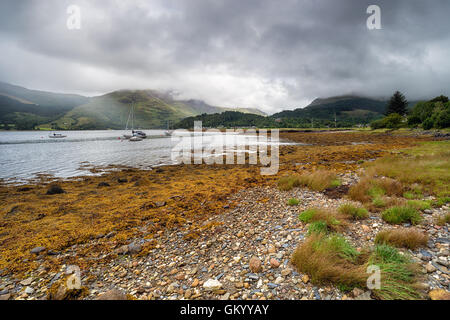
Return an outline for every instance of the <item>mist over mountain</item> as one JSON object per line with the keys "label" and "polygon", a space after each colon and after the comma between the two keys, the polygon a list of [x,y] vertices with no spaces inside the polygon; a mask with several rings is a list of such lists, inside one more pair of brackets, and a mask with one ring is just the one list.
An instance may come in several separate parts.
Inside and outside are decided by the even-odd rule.
{"label": "mist over mountain", "polygon": [[188,100],[176,100],[171,93],[152,90],[120,90],[94,97],[86,97],[79,95],[54,93],[50,92],[32,90],[22,87],[0,82],[0,122],[3,126],[19,129],[32,129],[36,127],[64,129],[124,129],[130,112],[131,105],[134,104],[135,112],[135,127],[145,129],[164,128],[169,124],[190,116],[223,112],[229,110],[235,110],[246,113],[252,113],[264,115],[264,113],[256,109],[235,108],[235,109],[212,106],[201,100],[192,99]]}

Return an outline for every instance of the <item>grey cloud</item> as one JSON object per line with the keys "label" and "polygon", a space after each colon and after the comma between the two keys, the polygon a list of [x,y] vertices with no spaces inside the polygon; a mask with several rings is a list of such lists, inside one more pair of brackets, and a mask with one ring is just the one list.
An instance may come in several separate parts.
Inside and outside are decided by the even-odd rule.
{"label": "grey cloud", "polygon": [[[180,91],[184,97],[201,98],[216,105],[256,107],[272,112],[287,108],[301,107],[314,98],[349,93],[356,93],[374,96],[386,96],[398,89],[403,90],[410,99],[422,98],[448,92],[450,40],[449,1],[437,0],[431,2],[407,0],[387,1],[345,0],[341,1],[285,0],[209,0],[99,1],[75,0],[9,1],[0,2],[0,48],[7,55],[0,62],[0,76],[2,80],[54,91],[60,90],[92,94],[122,88],[138,87]],[[78,4],[82,10],[82,31],[68,31],[65,27],[66,9],[69,4]],[[366,27],[366,8],[371,4],[380,5],[382,12],[382,30],[369,31]]]}

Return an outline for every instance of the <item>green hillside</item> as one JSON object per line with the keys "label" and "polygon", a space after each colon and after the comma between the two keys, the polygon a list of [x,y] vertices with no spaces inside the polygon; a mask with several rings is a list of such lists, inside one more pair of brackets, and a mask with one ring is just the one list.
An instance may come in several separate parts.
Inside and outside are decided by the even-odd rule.
{"label": "green hillside", "polygon": [[169,95],[150,90],[121,90],[90,99],[88,103],[77,107],[67,113],[62,117],[55,121],[53,126],[63,129],[124,129],[126,124],[132,103],[134,100],[134,127],[142,129],[162,128],[166,128],[168,122],[173,124],[185,118],[198,115],[204,113],[218,113],[227,109],[211,106],[200,100],[175,100]]}
{"label": "green hillside", "polygon": [[372,99],[363,97],[353,96],[342,96],[340,97],[333,97],[325,99],[316,99],[311,104],[304,108],[300,108],[290,111],[283,111],[273,115],[274,118],[285,119],[298,119],[298,121],[305,120],[309,122],[316,120],[326,120],[333,121],[336,115],[336,120],[342,123],[360,123],[367,124],[374,120],[381,118],[386,108],[386,101]]}
{"label": "green hillside", "polygon": [[79,105],[86,103],[90,99],[78,95],[54,93],[41,91],[31,90],[22,87],[0,82],[0,128],[7,129],[12,128],[20,130],[25,130],[32,129],[37,125],[44,123],[53,121]]}
{"label": "green hillside", "polygon": [[[179,128],[192,128],[194,121],[202,121],[204,127],[248,127],[271,128],[309,128],[313,127],[317,128],[334,127],[351,127],[357,125],[367,125],[373,121],[382,118],[386,109],[387,101],[355,96],[341,96],[322,99],[315,99],[308,107],[284,111],[274,114],[269,117],[254,115],[248,115],[238,112],[226,112],[208,115],[204,114],[197,116],[184,119],[175,125]],[[410,107],[416,104],[416,102],[411,102]]]}

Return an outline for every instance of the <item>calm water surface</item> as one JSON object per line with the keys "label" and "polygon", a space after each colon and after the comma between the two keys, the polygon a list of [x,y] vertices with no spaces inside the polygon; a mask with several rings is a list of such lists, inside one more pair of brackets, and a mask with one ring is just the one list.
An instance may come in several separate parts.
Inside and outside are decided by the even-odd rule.
{"label": "calm water surface", "polygon": [[[148,138],[138,142],[131,142],[119,138],[124,134],[129,132],[117,130],[106,130],[104,131],[77,131],[59,132],[68,136],[63,139],[52,139],[48,137],[49,132],[30,131],[26,132],[0,132],[0,179],[10,182],[24,182],[37,177],[40,174],[48,174],[58,177],[65,178],[93,174],[89,169],[93,167],[126,166],[145,169],[149,169],[155,166],[174,164],[171,157],[171,150],[178,143],[170,137],[164,136],[164,130],[146,130]],[[210,146],[230,139],[222,134],[216,133],[203,137],[202,142],[203,146]],[[246,137],[249,144],[260,144],[255,136]],[[244,139],[244,136],[237,136],[231,139]]]}

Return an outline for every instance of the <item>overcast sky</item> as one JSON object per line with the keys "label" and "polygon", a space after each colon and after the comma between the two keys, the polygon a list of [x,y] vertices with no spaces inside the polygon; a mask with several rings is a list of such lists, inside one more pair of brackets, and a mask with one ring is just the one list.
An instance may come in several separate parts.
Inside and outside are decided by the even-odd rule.
{"label": "overcast sky", "polygon": [[[183,0],[92,0],[88,1],[70,0],[0,0],[0,80],[34,89],[95,95],[119,89],[145,89],[172,90],[178,93],[178,98],[198,98],[214,105],[230,107],[256,107],[269,113],[281,110],[305,106],[315,98],[352,93],[374,96],[390,96],[394,90],[402,90],[409,100],[450,93],[450,1],[392,0],[383,1],[369,0]],[[370,30],[366,27],[367,7],[373,3],[381,8],[381,30]],[[72,4],[78,5],[81,10],[81,30],[69,30],[66,25],[68,17],[67,7]]]}

